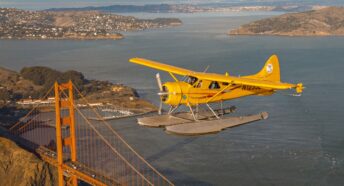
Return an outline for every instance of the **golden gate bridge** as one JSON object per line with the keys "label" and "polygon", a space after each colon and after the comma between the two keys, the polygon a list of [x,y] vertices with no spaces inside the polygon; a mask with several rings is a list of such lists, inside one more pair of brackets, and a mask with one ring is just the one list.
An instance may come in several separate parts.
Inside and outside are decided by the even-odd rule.
{"label": "golden gate bridge", "polygon": [[[92,107],[82,108],[77,107],[75,103],[74,94],[81,100],[89,104],[87,100],[73,84],[70,80],[68,83],[62,84],[55,83],[42,99],[54,96],[55,100],[53,105],[44,105],[37,104],[23,117],[15,124],[8,129],[10,133],[21,140],[27,149],[36,153],[41,159],[57,168],[58,186],[69,185],[77,185],[82,181],[92,185],[154,185],[174,185],[169,180],[150,164],[141,156],[112,128],[108,122],[104,120],[100,113]],[[97,117],[97,120],[88,120],[92,117]]]}

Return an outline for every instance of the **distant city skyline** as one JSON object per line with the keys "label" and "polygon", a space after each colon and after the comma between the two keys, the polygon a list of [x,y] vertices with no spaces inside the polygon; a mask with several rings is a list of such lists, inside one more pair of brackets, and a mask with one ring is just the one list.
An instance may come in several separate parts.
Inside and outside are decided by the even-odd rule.
{"label": "distant city skyline", "polygon": [[181,4],[179,3],[188,4],[198,4],[221,3],[243,3],[247,4],[272,3],[279,3],[283,2],[285,3],[289,2],[294,3],[308,3],[306,4],[312,3],[316,4],[317,3],[322,3],[332,5],[344,5],[344,3],[340,0],[325,0],[327,1],[319,0],[310,1],[302,0],[243,0],[115,0],[117,1],[109,0],[74,0],[76,1],[68,0],[58,0],[60,1],[54,0],[0,0],[0,7],[7,7],[25,9],[30,9],[34,10],[50,8],[73,7],[96,6],[103,6],[124,4],[129,5],[133,5],[156,4]]}

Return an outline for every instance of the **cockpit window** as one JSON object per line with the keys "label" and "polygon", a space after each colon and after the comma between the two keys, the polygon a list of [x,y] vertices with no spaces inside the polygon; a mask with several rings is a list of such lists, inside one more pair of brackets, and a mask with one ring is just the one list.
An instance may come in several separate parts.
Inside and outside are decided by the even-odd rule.
{"label": "cockpit window", "polygon": [[212,81],[209,86],[209,89],[220,89],[219,83],[215,81]]}
{"label": "cockpit window", "polygon": [[186,82],[190,84],[190,85],[194,85],[196,83],[198,79],[196,77],[188,76],[186,80]]}

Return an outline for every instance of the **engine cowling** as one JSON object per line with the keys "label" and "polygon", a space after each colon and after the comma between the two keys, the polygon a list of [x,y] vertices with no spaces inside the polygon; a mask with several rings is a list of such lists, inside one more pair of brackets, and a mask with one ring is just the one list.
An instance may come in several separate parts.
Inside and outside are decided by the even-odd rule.
{"label": "engine cowling", "polygon": [[183,88],[184,90],[186,85],[187,86],[185,82],[168,82],[164,84],[163,85],[163,90],[166,94],[162,96],[162,101],[167,104],[175,106],[180,104],[182,100],[183,96]]}

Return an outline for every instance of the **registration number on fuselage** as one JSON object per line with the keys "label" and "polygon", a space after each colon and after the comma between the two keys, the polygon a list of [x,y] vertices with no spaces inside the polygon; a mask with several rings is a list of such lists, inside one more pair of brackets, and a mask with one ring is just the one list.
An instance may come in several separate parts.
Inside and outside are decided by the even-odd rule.
{"label": "registration number on fuselage", "polygon": [[252,91],[260,90],[262,88],[259,87],[246,85],[242,85],[241,89],[243,90]]}

